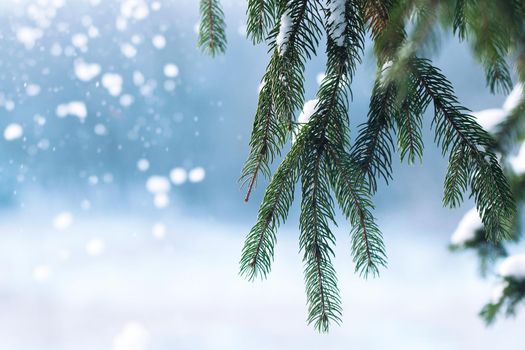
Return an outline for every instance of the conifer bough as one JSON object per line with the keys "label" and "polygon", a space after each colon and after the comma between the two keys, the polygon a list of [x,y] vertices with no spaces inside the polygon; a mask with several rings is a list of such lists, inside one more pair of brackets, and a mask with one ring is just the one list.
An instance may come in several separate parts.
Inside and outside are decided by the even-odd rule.
{"label": "conifer bough", "polygon": [[[487,239],[497,241],[510,237],[515,208],[510,189],[493,149],[494,140],[476,122],[467,109],[460,105],[448,80],[424,55],[440,30],[449,30],[470,44],[475,55],[485,69],[487,85],[492,92],[508,92],[512,84],[508,60],[514,60],[519,79],[525,78],[525,46],[524,5],[521,1],[459,0],[248,0],[247,34],[254,43],[267,43],[270,54],[270,60],[263,78],[250,141],[250,152],[240,177],[247,188],[247,201],[260,175],[270,179],[255,224],[246,239],[240,262],[240,272],[249,279],[264,278],[270,272],[278,228],[286,219],[295,194],[296,184],[300,183],[301,203],[299,244],[303,257],[309,321],[320,331],[327,332],[331,323],[340,323],[342,310],[336,274],[333,264],[335,238],[333,231],[336,202],[350,225],[351,252],[357,273],[365,277],[378,275],[380,269],[386,265],[386,254],[382,235],[374,219],[372,197],[377,189],[377,179],[392,179],[392,157],[396,150],[410,163],[421,159],[423,151],[422,120],[427,110],[433,110],[432,124],[437,144],[449,159],[444,189],[444,204],[451,207],[459,206],[465,193],[473,197],[485,228]],[[377,75],[371,97],[367,122],[359,127],[359,134],[353,145],[349,138],[351,85],[356,67],[362,62],[367,34],[371,37],[377,62]],[[213,55],[226,48],[223,14],[218,0],[201,0],[202,17],[199,44]],[[315,106],[304,121],[296,118],[304,103],[304,71],[307,61],[319,51],[322,42],[327,56],[326,75],[320,85]],[[271,163],[282,156],[283,160],[272,176],[270,169]]]}

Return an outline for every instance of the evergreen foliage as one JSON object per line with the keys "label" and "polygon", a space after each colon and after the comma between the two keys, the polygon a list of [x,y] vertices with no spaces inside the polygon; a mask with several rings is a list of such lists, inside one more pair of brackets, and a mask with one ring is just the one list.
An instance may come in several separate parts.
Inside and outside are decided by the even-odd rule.
{"label": "evergreen foliage", "polygon": [[451,245],[453,251],[471,250],[477,254],[480,267],[480,272],[483,277],[496,274],[497,284],[495,288],[495,294],[489,302],[481,310],[480,315],[488,325],[494,323],[499,314],[503,314],[507,317],[516,315],[518,304],[525,300],[525,279],[518,275],[502,276],[507,272],[494,269],[498,262],[501,270],[501,262],[508,258],[513,259],[508,250],[522,239],[522,214],[525,207],[525,173],[517,173],[509,166],[509,160],[517,148],[525,143],[525,98],[521,95],[521,101],[509,112],[507,116],[494,130],[494,142],[492,146],[493,151],[498,153],[501,158],[501,163],[505,165],[504,170],[510,183],[510,188],[519,210],[509,220],[511,227],[510,236],[500,241],[487,240],[486,227],[477,229],[473,237],[461,244]]}
{"label": "evergreen foliage", "polygon": [[[449,161],[444,190],[444,204],[453,207],[460,205],[466,193],[474,199],[484,225],[482,238],[489,248],[497,250],[502,239],[513,239],[516,214],[512,191],[495,153],[510,138],[520,138],[525,128],[516,126],[522,117],[509,118],[494,139],[479,126],[466,108],[460,105],[448,80],[424,55],[442,33],[451,32],[471,45],[473,53],[485,69],[487,85],[492,92],[508,92],[512,86],[510,63],[514,59],[519,78],[525,78],[525,28],[523,21],[524,6],[520,1],[460,0],[248,0],[247,36],[255,43],[266,42],[271,56],[262,81],[250,142],[250,153],[242,171],[241,181],[247,186],[247,202],[261,174],[270,180],[259,211],[256,223],[248,235],[241,256],[241,274],[250,279],[267,276],[271,269],[278,228],[286,219],[295,194],[296,184],[300,182],[301,204],[299,244],[303,257],[309,321],[320,331],[328,331],[331,323],[340,321],[342,311],[336,273],[332,263],[336,238],[332,231],[335,220],[336,203],[350,224],[351,252],[357,273],[365,277],[378,275],[381,267],[386,266],[386,253],[381,232],[374,220],[372,196],[377,190],[378,180],[392,180],[392,158],[395,152],[410,163],[421,160],[424,148],[421,130],[425,113],[432,106],[433,112],[432,122],[436,142]],[[367,122],[360,126],[355,142],[350,142],[350,106],[352,77],[364,54],[365,38],[370,35],[377,61],[377,75],[372,94]],[[323,39],[326,43],[326,76],[319,87],[315,109],[307,122],[298,122],[296,116],[304,103],[303,71],[308,60],[316,54]],[[222,12],[217,0],[202,0],[201,5],[202,19],[199,43],[212,54],[223,51],[225,46]],[[270,167],[282,154],[283,160],[272,177]]]}
{"label": "evergreen foliage", "polygon": [[227,41],[225,31],[225,27],[224,14],[219,0],[200,0],[200,7],[201,19],[199,27],[199,33],[198,44],[201,49],[213,57],[214,56],[219,53],[224,53]]}

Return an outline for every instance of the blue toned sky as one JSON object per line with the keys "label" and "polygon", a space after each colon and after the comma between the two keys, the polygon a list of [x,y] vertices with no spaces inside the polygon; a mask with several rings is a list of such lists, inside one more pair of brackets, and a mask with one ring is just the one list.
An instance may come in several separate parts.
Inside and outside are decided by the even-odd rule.
{"label": "blue toned sky", "polygon": [[[452,254],[447,250],[450,234],[471,203],[458,210],[442,209],[441,200],[446,163],[433,143],[430,124],[426,122],[424,163],[410,166],[395,161],[395,178],[389,186],[381,185],[376,196],[376,215],[386,240],[389,264],[379,279],[365,281],[353,275],[347,225],[340,219],[336,262],[344,310],[343,324],[327,335],[320,335],[307,325],[301,258],[298,251],[297,204],[292,209],[289,222],[280,230],[273,271],[266,282],[249,283],[238,276],[237,264],[243,240],[255,218],[265,185],[262,180],[247,205],[238,183],[240,169],[248,151],[248,143],[260,79],[266,65],[266,47],[255,47],[244,37],[245,1],[224,1],[228,30],[228,52],[214,59],[202,55],[196,47],[197,1],[5,0],[0,2],[0,301],[0,348],[22,350],[307,349],[388,349],[518,349],[518,339],[525,320],[522,315],[486,329],[476,314],[490,297],[494,281],[479,279],[474,255]],[[490,95],[485,88],[484,75],[465,46],[449,38],[441,42],[442,51],[434,60],[451,79],[463,104],[474,110],[500,106],[505,97]],[[365,120],[375,66],[369,47],[356,74],[350,113],[353,138],[358,125]],[[322,55],[309,63],[306,72],[306,99],[314,99],[324,62]]]}

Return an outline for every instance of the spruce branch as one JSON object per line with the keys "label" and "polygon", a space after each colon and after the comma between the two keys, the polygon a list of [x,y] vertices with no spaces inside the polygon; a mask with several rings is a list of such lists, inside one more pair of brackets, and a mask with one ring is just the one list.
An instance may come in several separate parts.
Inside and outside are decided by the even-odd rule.
{"label": "spruce branch", "polygon": [[251,151],[244,165],[241,175],[241,181],[243,185],[247,185],[247,193],[244,201],[248,201],[251,193],[256,183],[259,172],[263,173],[265,177],[270,178],[270,173],[269,164],[271,164],[276,156],[280,155],[280,151],[286,140],[286,135],[276,116],[270,84],[265,84],[263,80],[263,85],[260,92],[259,103],[256,114],[252,131],[250,142]]}
{"label": "spruce branch", "polygon": [[290,0],[281,16],[280,23],[275,27],[270,35],[271,39],[270,48],[274,51],[266,73],[270,78],[274,95],[275,106],[277,114],[283,122],[286,122],[291,135],[292,125],[296,111],[302,107],[304,100],[304,79],[303,75],[305,61],[315,55],[321,34],[320,27],[321,20],[317,1],[301,0]]}
{"label": "spruce branch", "polygon": [[220,53],[224,53],[226,49],[226,45],[227,41],[225,31],[225,27],[224,14],[219,0],[200,0],[200,7],[201,18],[199,30],[198,46],[206,53],[212,56],[212,57]]}
{"label": "spruce branch", "polygon": [[344,214],[351,224],[352,250],[353,259],[356,265],[354,270],[365,277],[370,275],[375,276],[379,276],[379,266],[386,267],[386,255],[382,235],[371,212],[373,206],[371,196],[369,191],[369,187],[360,170],[352,161],[350,156],[345,152],[340,150],[330,149],[330,153],[333,167],[330,171],[332,175],[332,186],[334,190],[336,198]]}
{"label": "spruce branch", "polygon": [[480,315],[483,318],[487,325],[493,324],[499,313],[504,313],[506,317],[515,316],[517,307],[522,301],[525,301],[525,281],[508,278],[505,280],[502,295],[499,300],[495,300],[489,303],[481,310]]}
{"label": "spruce branch", "polygon": [[314,323],[316,330],[327,332],[331,321],[339,323],[341,314],[341,304],[335,270],[330,259],[335,255],[332,248],[335,244],[335,238],[330,228],[330,222],[335,223],[332,200],[327,175],[328,170],[327,165],[326,152],[323,144],[316,147],[309,155],[304,158],[304,164],[302,168],[302,196],[300,222],[300,249],[304,253],[303,257],[308,309],[308,323]]}
{"label": "spruce branch", "polygon": [[[515,207],[509,185],[496,157],[489,149],[493,143],[492,139],[458,103],[454,95],[452,87],[444,75],[427,60],[417,58],[411,61],[412,71],[433,103],[435,114],[433,121],[436,133],[436,141],[441,147],[444,154],[451,150],[451,159],[447,176],[451,179],[461,177],[461,181],[451,181],[452,187],[445,185],[444,205],[455,206],[459,198],[458,191],[465,191],[464,182],[469,183],[477,208],[487,232],[488,237],[493,240],[508,239],[511,235],[511,220],[515,214]],[[457,152],[461,152],[466,159],[457,162]],[[457,164],[465,168],[457,169]]]}
{"label": "spruce branch", "polygon": [[485,69],[487,85],[492,93],[498,92],[509,93],[512,88],[512,82],[506,58],[512,46],[512,34],[509,29],[513,27],[500,24],[515,20],[507,14],[514,12],[515,7],[512,0],[497,1],[485,0],[458,0],[455,16],[454,27],[454,31],[462,38],[469,36],[472,48],[476,56]]}
{"label": "spruce branch", "polygon": [[278,20],[277,14],[281,11],[278,10],[281,6],[278,0],[248,0],[247,17],[247,34],[254,44],[262,42]]}
{"label": "spruce branch", "polygon": [[498,125],[494,137],[495,139],[495,143],[494,147],[496,151],[503,152],[507,151],[519,141],[525,139],[525,99],[522,99],[516,107],[512,109],[506,119]]}
{"label": "spruce branch", "polygon": [[260,92],[258,106],[250,143],[251,151],[242,171],[241,180],[248,188],[245,201],[248,201],[260,171],[267,177],[270,177],[269,165],[279,153],[291,133],[295,112],[301,108],[304,100],[303,73],[305,59],[314,54],[320,35],[317,26],[319,19],[317,5],[304,0],[294,0],[296,10],[284,12],[280,9],[281,21],[290,21],[290,28],[283,27],[283,23],[276,24],[270,36],[270,48],[273,52],[263,79],[263,86]]}
{"label": "spruce branch", "polygon": [[423,154],[423,144],[421,128],[422,128],[422,117],[424,109],[424,97],[422,93],[413,77],[409,76],[404,80],[402,85],[398,83],[397,89],[398,93],[396,111],[394,118],[396,123],[398,143],[398,147],[400,154],[401,160],[404,160],[407,156],[409,164],[414,163],[417,157],[421,162]]}
{"label": "spruce branch", "polygon": [[[263,278],[270,272],[279,227],[287,218],[297,182],[301,181],[300,247],[303,257],[309,321],[320,331],[328,331],[331,323],[340,323],[342,308],[333,264],[335,237],[331,228],[335,223],[335,201],[350,224],[351,252],[357,273],[365,277],[378,275],[380,268],[386,265],[386,254],[382,235],[374,219],[372,197],[377,189],[377,180],[382,177],[387,183],[392,177],[392,155],[397,149],[402,160],[412,163],[423,158],[422,119],[429,106],[433,105],[435,138],[443,153],[450,157],[444,187],[444,205],[458,206],[468,192],[474,199],[484,225],[483,245],[486,258],[496,254],[502,238],[509,238],[517,217],[509,186],[493,151],[503,149],[506,137],[520,138],[524,131],[518,127],[523,115],[523,105],[512,112],[507,125],[501,124],[494,140],[481,128],[458,102],[450,83],[430,61],[416,57],[440,34],[439,23],[470,43],[476,56],[485,69],[487,84],[492,92],[509,90],[512,82],[508,64],[511,52],[516,54],[516,66],[521,77],[525,76],[525,30],[522,25],[525,6],[516,0],[503,0],[497,4],[489,0],[370,0],[248,0],[247,34],[254,43],[265,41],[269,47],[270,58],[263,78],[250,141],[250,153],[242,171],[241,180],[247,187],[247,201],[261,175],[270,178],[255,224],[247,236],[240,260],[240,274],[250,279]],[[365,33],[369,29],[379,69],[372,93],[367,122],[363,124],[354,144],[350,144],[348,110],[353,76],[363,54]],[[316,105],[307,122],[294,129],[297,114],[304,102],[304,74],[306,63],[317,51],[324,29],[326,41],[326,74],[317,93]],[[202,0],[201,5],[202,19],[199,45],[213,55],[224,50],[226,42],[222,12],[218,0]],[[282,154],[284,159],[272,177],[270,167]],[[283,151],[290,140],[291,150]],[[499,23],[510,23],[503,29]]]}
{"label": "spruce branch", "polygon": [[384,84],[380,76],[376,81],[372,93],[369,109],[367,122],[361,125],[358,136],[352,148],[352,156],[368,179],[372,192],[377,191],[377,178],[382,177],[387,183],[392,177],[392,154],[394,151],[394,145],[391,133],[394,121],[396,98],[397,93],[394,84]]}
{"label": "spruce branch", "polygon": [[363,1],[363,16],[365,20],[368,24],[374,39],[378,38],[384,31],[387,27],[389,22],[389,15],[388,11],[392,6],[392,1],[372,0],[368,1]]}
{"label": "spruce branch", "polygon": [[274,247],[276,240],[276,232],[281,223],[286,220],[290,206],[293,202],[294,196],[295,185],[298,180],[298,173],[300,162],[300,155],[302,143],[296,143],[292,148],[283,161],[274,175],[266,190],[264,198],[260,206],[257,220],[247,237],[243,248],[240,263],[240,274],[252,280],[258,277],[265,278],[270,271],[274,253]]}
{"label": "spruce branch", "polygon": [[352,253],[356,266],[356,271],[366,276],[370,274],[377,275],[379,266],[384,266],[386,262],[382,237],[369,210],[371,206],[370,198],[366,195],[368,188],[356,166],[350,168],[351,157],[347,151],[348,147],[348,102],[349,88],[356,65],[360,60],[364,39],[364,25],[359,14],[359,9],[351,2],[347,2],[344,9],[345,27],[341,38],[334,29],[341,23],[334,23],[332,11],[341,11],[328,2],[326,28],[328,35],[327,50],[328,58],[326,74],[317,95],[319,103],[309,122],[302,130],[300,135],[310,151],[305,155],[301,172],[302,183],[301,228],[300,248],[304,253],[306,287],[309,310],[308,323],[313,322],[318,330],[327,332],[330,321],[339,323],[341,314],[340,298],[337,286],[337,279],[331,261],[335,239],[330,229],[330,222],[335,224],[333,209],[334,204],[330,195],[330,188],[334,190],[338,202],[352,226]]}
{"label": "spruce branch", "polygon": [[455,9],[453,19],[453,30],[454,34],[457,34],[460,39],[463,40],[466,38],[466,7],[469,1],[467,0],[456,0]]}

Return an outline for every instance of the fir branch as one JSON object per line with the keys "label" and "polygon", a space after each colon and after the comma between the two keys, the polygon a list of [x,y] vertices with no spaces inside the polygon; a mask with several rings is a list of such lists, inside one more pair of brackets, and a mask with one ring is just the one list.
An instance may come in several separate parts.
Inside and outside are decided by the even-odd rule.
{"label": "fir branch", "polygon": [[392,177],[392,154],[394,151],[394,146],[391,132],[393,125],[393,117],[395,114],[395,101],[397,93],[394,84],[384,84],[379,76],[374,86],[370,103],[367,122],[361,125],[358,136],[352,148],[351,154],[356,163],[359,165],[363,173],[367,176],[372,192],[377,191],[377,178],[382,177],[387,183]]}
{"label": "fir branch", "polygon": [[485,321],[487,325],[493,324],[499,313],[503,312],[506,317],[513,316],[516,314],[516,309],[518,305],[525,300],[525,281],[506,278],[504,281],[505,285],[502,292],[502,296],[500,298],[489,303],[481,310],[480,315]]}
{"label": "fir branch", "polygon": [[352,249],[351,249],[356,271],[365,276],[379,274],[379,266],[386,266],[385,252],[381,234],[369,209],[372,205],[370,200],[367,183],[356,166],[352,162],[351,156],[348,152],[348,122],[347,118],[348,106],[348,96],[350,92],[350,83],[364,46],[364,23],[357,8],[348,2],[345,11],[345,15],[347,26],[344,33],[345,39],[342,46],[330,35],[332,27],[328,21],[327,29],[329,36],[327,51],[328,55],[327,70],[327,76],[323,82],[318,94],[319,102],[317,113],[311,119],[319,119],[325,133],[317,132],[316,135],[325,135],[330,180],[336,198],[344,214],[351,224]]}
{"label": "fir branch", "polygon": [[227,41],[225,31],[225,27],[224,14],[219,0],[201,0],[200,7],[201,18],[199,30],[198,46],[205,52],[213,57],[219,53],[224,53],[226,49],[226,45]]}
{"label": "fir branch", "polygon": [[281,223],[286,220],[290,206],[293,202],[295,185],[298,179],[298,170],[300,162],[300,154],[302,143],[297,142],[292,148],[277,170],[268,186],[263,200],[260,207],[256,224],[252,228],[245,241],[240,262],[240,274],[252,280],[258,277],[265,278],[270,271],[273,260],[274,248],[276,237],[276,232]]}
{"label": "fir branch", "polygon": [[335,223],[332,200],[330,194],[327,178],[326,155],[323,145],[318,145],[305,159],[302,168],[302,195],[300,223],[301,234],[300,239],[300,247],[304,254],[303,259],[305,266],[304,270],[308,308],[308,323],[313,323],[318,331],[328,332],[330,322],[340,323],[341,311],[341,303],[337,283],[337,277],[330,258],[334,256],[332,247],[335,243],[335,239],[329,227],[329,222]]}
{"label": "fir branch", "polygon": [[[411,60],[411,70],[422,86],[434,105],[435,115],[433,121],[436,131],[436,141],[441,147],[444,154],[451,149],[452,161],[458,152],[462,152],[467,159],[458,163],[451,161],[449,168],[448,178],[462,177],[462,181],[451,181],[453,188],[446,186],[444,200],[445,205],[455,206],[460,198],[457,193],[464,190],[464,182],[469,183],[477,208],[490,239],[497,240],[509,238],[511,234],[511,220],[515,214],[515,206],[509,186],[496,157],[489,149],[493,142],[490,137],[458,103],[454,95],[452,86],[439,70],[432,66],[428,60],[418,58]],[[456,164],[467,166],[465,170],[456,169]]]}
{"label": "fir branch", "polygon": [[495,140],[494,148],[500,152],[508,151],[517,142],[525,139],[525,99],[522,99],[518,105],[512,110],[504,121],[498,125],[494,136]]}
{"label": "fir branch", "polygon": [[496,93],[501,93],[508,94],[512,89],[513,85],[511,76],[508,65],[502,53],[493,56],[488,63],[486,69],[486,78],[487,84],[491,92]]}
{"label": "fir branch", "polygon": [[268,179],[270,176],[269,164],[271,164],[276,156],[280,155],[280,150],[286,140],[286,136],[275,114],[273,102],[273,97],[270,84],[265,84],[263,80],[263,85],[260,92],[259,103],[255,118],[250,141],[251,150],[248,158],[246,161],[241,174],[241,180],[243,185],[247,185],[247,192],[245,200],[247,202],[256,183],[259,172],[262,172]]}
{"label": "fir branch", "polygon": [[463,40],[466,38],[466,7],[468,3],[468,0],[456,0],[455,9],[453,19],[453,30],[454,34],[457,34],[460,39]]}
{"label": "fir branch", "polygon": [[[291,23],[290,29],[280,34],[281,24],[275,26],[270,36],[271,40],[270,47],[273,53],[263,79],[263,87],[259,96],[259,102],[250,143],[251,150],[242,172],[241,180],[249,187],[244,201],[248,201],[252,190],[255,185],[258,173],[262,172],[269,178],[269,165],[279,153],[287,138],[291,133],[295,112],[302,107],[304,98],[303,75],[305,59],[315,52],[315,48],[318,42],[319,31],[316,24],[319,19],[317,12],[317,5],[304,0],[295,0],[293,10],[281,14],[282,18],[289,16]],[[278,42],[284,38],[286,42]],[[283,36],[278,40],[279,35]]]}
{"label": "fir branch", "polygon": [[392,6],[392,1],[371,0],[369,1],[363,1],[363,16],[368,24],[374,39],[378,38],[384,31],[387,28],[389,20],[389,15],[388,11]]}
{"label": "fir branch", "polygon": [[[387,264],[382,236],[372,214],[372,195],[377,189],[377,179],[382,177],[387,181],[392,178],[392,154],[395,150],[392,132],[396,132],[400,157],[411,163],[422,157],[423,145],[421,134],[422,117],[431,103],[434,108],[433,124],[437,142],[444,154],[449,153],[449,166],[445,180],[444,204],[456,206],[462,202],[464,193],[470,190],[485,227],[487,247],[497,246],[496,240],[510,237],[511,223],[517,218],[508,183],[492,150],[497,145],[458,102],[449,81],[428,61],[414,57],[436,32],[437,14],[448,15],[443,22],[462,38],[469,37],[476,55],[485,68],[489,87],[494,91],[505,91],[511,85],[507,63],[508,53],[515,49],[520,56],[525,36],[521,17],[511,13],[514,8],[524,9],[513,0],[503,0],[500,9],[488,0],[463,0],[440,2],[429,0],[389,0],[385,1],[339,0],[316,1],[302,0],[248,0],[248,34],[255,43],[267,38],[271,57],[264,76],[250,143],[251,151],[242,173],[242,181],[248,185],[247,200],[260,173],[270,177],[270,165],[280,153],[292,131],[295,114],[303,105],[305,64],[316,52],[323,25],[326,32],[327,48],[326,75],[318,91],[316,109],[301,129],[266,190],[256,223],[248,235],[241,258],[241,274],[251,279],[266,276],[270,271],[278,227],[286,218],[293,200],[295,183],[301,178],[300,247],[303,255],[309,321],[320,331],[327,331],[331,322],[340,322],[341,304],[333,262],[335,239],[330,227],[334,220],[334,198],[351,224],[351,249],[357,272],[363,275],[377,275],[380,267]],[[349,144],[348,100],[351,95],[350,84],[362,54],[366,25],[370,30],[380,71],[373,89],[367,123],[363,124],[353,148]],[[487,2],[494,11],[494,18],[479,12]],[[407,36],[407,23],[415,13],[416,22]],[[510,28],[494,28],[508,16]],[[518,61],[517,67],[525,67],[523,56]],[[512,124],[520,119],[512,116]],[[502,127],[502,135],[510,131]]]}
{"label": "fir branch", "polygon": [[[330,222],[335,223],[333,211],[333,201],[330,195],[330,187],[333,183],[333,159],[329,150],[331,145],[343,149],[347,147],[348,116],[347,118],[349,85],[352,79],[356,64],[360,60],[364,39],[364,28],[355,3],[347,0],[344,9],[334,7],[329,1],[325,25],[328,37],[327,50],[328,58],[326,75],[317,94],[318,102],[315,111],[307,125],[302,128],[299,138],[306,146],[301,169],[302,189],[302,197],[300,224],[301,230],[300,243],[301,249],[304,253],[306,290],[309,311],[308,322],[313,323],[318,330],[327,332],[331,321],[339,323],[341,314],[340,298],[337,286],[337,279],[331,261],[335,239],[329,227]],[[353,235],[353,243],[352,250],[357,262],[356,268],[365,273],[369,271],[361,262],[360,256],[370,254],[367,266],[374,267],[373,252],[368,251],[358,242],[367,241],[363,244],[368,246],[368,236],[366,232],[360,236]],[[341,23],[334,21],[335,15],[330,12],[343,10],[345,27],[340,36],[335,34]],[[342,203],[353,224],[356,222],[351,209],[356,204],[354,196],[352,203]],[[346,191],[338,186],[341,201],[347,200]]]}
{"label": "fir branch", "polygon": [[371,212],[373,206],[369,190],[369,186],[356,165],[352,163],[350,156],[346,153],[340,150],[338,151],[331,148],[330,151],[333,168],[330,171],[332,175],[332,186],[339,204],[344,214],[351,224],[352,228],[351,232],[352,240],[352,253],[353,259],[356,264],[355,269],[359,274],[366,277],[370,275],[375,276],[379,275],[379,266],[386,266],[386,255],[382,235],[377,225]]}
{"label": "fir branch", "polygon": [[500,25],[510,20],[508,14],[509,10],[506,5],[507,1],[495,2],[491,0],[463,0],[467,3],[463,5],[465,25],[470,35],[472,48],[477,57],[485,69],[486,75],[487,85],[493,93],[498,92],[509,93],[512,88],[512,82],[506,60],[506,57],[510,51],[512,44],[512,34],[506,25]]}
{"label": "fir branch", "polygon": [[458,145],[451,150],[449,159],[449,163],[444,185],[444,197],[443,201],[452,207],[458,207],[463,201],[463,195],[468,189],[470,174],[470,168],[468,162],[468,150],[460,145]]}
{"label": "fir branch", "polygon": [[[281,22],[275,27],[270,35],[271,41],[270,48],[274,51],[266,73],[270,77],[277,115],[288,125],[288,131],[291,131],[295,112],[301,108],[304,100],[304,79],[303,74],[305,61],[315,55],[321,33],[319,28],[321,21],[317,2],[306,0],[290,0],[281,16]],[[290,25],[286,26],[288,20]]]}
{"label": "fir branch", "polygon": [[401,160],[404,160],[407,156],[409,164],[414,163],[416,158],[422,161],[423,150],[424,149],[421,130],[422,126],[422,116],[424,108],[424,103],[425,99],[421,91],[418,89],[417,82],[412,79],[409,75],[408,78],[403,80],[403,87],[398,83],[397,91],[399,96],[397,97],[398,105],[396,108],[395,118],[397,130],[398,146],[400,153]]}
{"label": "fir branch", "polygon": [[247,34],[254,44],[262,42],[270,31],[277,21],[277,15],[280,11],[279,10],[280,5],[278,0],[248,0],[247,17]]}
{"label": "fir branch", "polygon": [[403,1],[395,0],[388,0],[384,1],[376,0],[362,2],[362,11],[364,20],[368,23],[374,43],[374,51],[380,67],[393,58],[406,37],[405,26],[405,17],[407,9]]}

